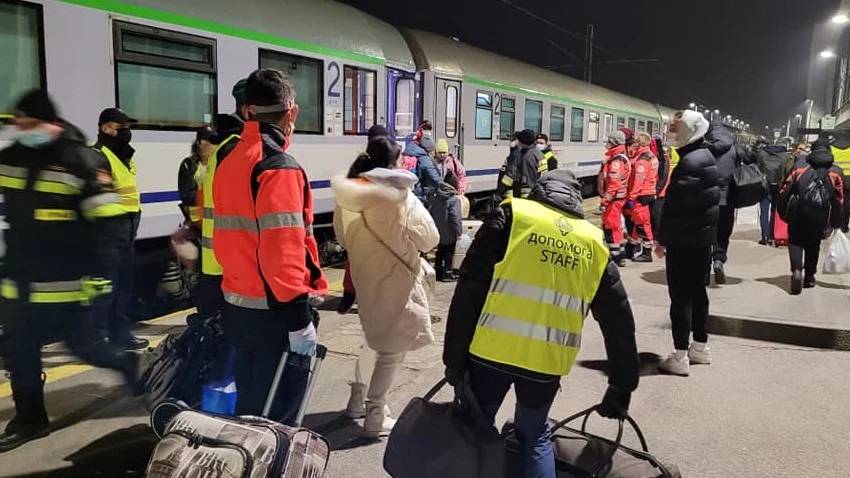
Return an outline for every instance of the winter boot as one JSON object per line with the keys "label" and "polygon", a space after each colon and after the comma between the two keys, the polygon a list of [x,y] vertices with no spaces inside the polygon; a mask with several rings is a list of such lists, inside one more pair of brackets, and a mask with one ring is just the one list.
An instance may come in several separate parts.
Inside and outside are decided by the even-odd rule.
{"label": "winter boot", "polygon": [[722,285],[726,283],[726,278],[724,266],[723,262],[717,260],[713,262],[713,270],[715,278],[715,284]]}
{"label": "winter boot", "polygon": [[363,383],[351,382],[351,389],[350,396],[346,410],[346,416],[353,419],[362,418],[366,416],[365,400],[367,385]]}
{"label": "winter boot", "polygon": [[49,422],[44,404],[43,385],[43,376],[41,381],[27,386],[23,386],[13,380],[12,388],[16,411],[16,415],[8,424],[3,434],[0,434],[0,453],[12,450],[32,440],[48,436],[50,432]]}
{"label": "winter boot", "polygon": [[631,242],[627,242],[624,247],[624,254],[625,258],[630,259],[634,259],[636,247],[637,246],[636,244]]}
{"label": "winter boot", "polygon": [[792,273],[790,291],[791,295],[797,295],[801,294],[803,286],[803,276],[802,271],[798,270],[794,270]]}
{"label": "winter boot", "polygon": [[814,276],[805,276],[803,282],[803,287],[804,289],[809,288],[814,288],[816,285],[816,281]]}
{"label": "winter boot", "polygon": [[634,262],[639,263],[652,263],[653,261],[651,248],[646,246],[642,246],[642,249],[640,254],[634,257]]}
{"label": "winter boot", "polygon": [[389,417],[389,410],[386,406],[372,402],[366,402],[366,417],[364,421],[364,429],[363,436],[370,438],[377,438],[389,435],[397,421]]}
{"label": "winter boot", "polygon": [[352,308],[354,304],[356,299],[356,295],[348,292],[344,292],[342,299],[339,304],[336,311],[340,314],[347,314]]}

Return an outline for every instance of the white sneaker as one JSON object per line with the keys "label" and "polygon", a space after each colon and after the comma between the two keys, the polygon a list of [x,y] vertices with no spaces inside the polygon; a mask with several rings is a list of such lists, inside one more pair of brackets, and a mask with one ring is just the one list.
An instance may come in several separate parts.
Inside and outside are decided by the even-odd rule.
{"label": "white sneaker", "polygon": [[659,363],[659,369],[668,373],[681,376],[688,376],[690,373],[689,358],[682,350],[681,353],[675,352],[671,353],[668,357]]}
{"label": "white sneaker", "polygon": [[351,382],[351,393],[345,413],[347,417],[354,419],[362,418],[366,416],[365,398],[367,385],[363,383]]}
{"label": "white sneaker", "polygon": [[703,343],[694,342],[690,347],[688,351],[688,358],[690,363],[697,364],[704,364],[706,365],[711,364],[711,351],[707,344]]}
{"label": "white sneaker", "polygon": [[388,436],[397,421],[389,417],[389,410],[386,406],[382,406],[375,404],[368,404],[366,408],[366,417],[364,421],[364,427],[363,436],[370,438],[376,438]]}

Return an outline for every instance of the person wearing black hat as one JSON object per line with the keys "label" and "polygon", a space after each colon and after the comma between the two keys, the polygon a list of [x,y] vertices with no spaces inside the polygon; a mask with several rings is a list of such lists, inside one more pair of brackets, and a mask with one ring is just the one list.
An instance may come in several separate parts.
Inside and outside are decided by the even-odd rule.
{"label": "person wearing black hat", "polygon": [[223,161],[237,145],[241,136],[247,116],[247,111],[244,101],[247,79],[239,79],[232,88],[232,95],[235,101],[235,113],[216,115],[215,122],[216,137],[214,141],[217,145],[208,160],[198,193],[202,196],[201,223],[201,272],[195,294],[195,303],[200,317],[207,318],[224,312],[226,303],[221,289],[222,279],[222,269],[215,257],[212,245],[214,226],[214,220],[212,212],[214,208],[213,187],[216,171]]}
{"label": "person wearing black hat", "polygon": [[23,96],[15,106],[13,123],[18,131],[12,144],[0,150],[0,184],[5,196],[5,219],[9,226],[4,236],[7,248],[4,267],[0,271],[0,319],[5,339],[0,352],[10,379],[16,414],[0,436],[0,453],[51,433],[44,402],[41,348],[46,341],[61,337],[73,353],[92,365],[120,371],[131,388],[135,385],[139,359],[135,354],[116,350],[100,336],[93,323],[90,304],[108,291],[111,285],[106,273],[107,249],[116,239],[113,219],[124,213],[115,194],[105,157],[88,147],[80,130],[61,120],[56,107],[45,91],[33,90]]}
{"label": "person wearing black hat", "polygon": [[180,208],[187,223],[196,227],[200,227],[201,215],[201,209],[198,202],[198,191],[204,180],[208,160],[215,149],[216,133],[208,126],[204,126],[197,129],[195,141],[191,144],[191,154],[181,162],[178,172],[178,194],[181,200]]}
{"label": "person wearing black hat", "polygon": [[527,197],[530,193],[532,188],[541,176],[540,165],[546,163],[541,152],[536,148],[536,134],[531,128],[516,133],[516,139],[518,152],[514,153],[514,159],[518,159],[512,165],[508,165],[505,173],[500,182],[508,188],[507,197]]}
{"label": "person wearing black hat", "polygon": [[136,168],[133,158],[135,151],[130,144],[132,134],[130,126],[138,121],[129,116],[120,108],[107,108],[101,112],[98,122],[99,131],[97,141],[94,148],[102,153],[107,158],[112,181],[119,196],[124,213],[120,221],[121,237],[113,246],[108,277],[113,283],[112,293],[95,305],[95,322],[101,333],[118,347],[128,350],[143,350],[150,344],[147,340],[136,337],[132,332],[129,310],[133,295],[133,284],[135,249],[134,244],[140,220],[141,210],[140,194],[136,180]]}

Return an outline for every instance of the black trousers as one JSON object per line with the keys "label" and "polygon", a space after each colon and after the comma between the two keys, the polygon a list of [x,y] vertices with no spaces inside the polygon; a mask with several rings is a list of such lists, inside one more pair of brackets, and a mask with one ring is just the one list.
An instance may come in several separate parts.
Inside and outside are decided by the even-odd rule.
{"label": "black trousers", "polygon": [[[275,311],[248,309],[227,304],[224,321],[225,334],[230,344],[236,348],[236,357],[234,375],[238,392],[236,408],[237,415],[260,415],[269,394],[275,373],[283,353],[289,349],[288,332],[285,320]],[[290,353],[278,391],[275,397],[269,418],[284,424],[293,424],[304,396],[309,375],[310,361],[308,357]]]}
{"label": "black trousers", "polygon": [[706,328],[709,309],[709,302],[705,280],[711,259],[711,246],[703,247],[667,247],[666,270],[668,289],[671,302],[670,313],[674,343],[676,350],[685,350],[689,348],[690,342],[690,333],[693,332],[693,341],[706,342],[708,337]]}
{"label": "black trousers", "polygon": [[651,224],[653,232],[657,236],[660,230],[659,228],[661,216],[665,200],[666,199],[662,197],[658,197],[655,201],[650,210],[651,216]]}
{"label": "black trousers", "polygon": [[91,308],[76,303],[64,304],[36,304],[15,300],[0,299],[0,319],[5,337],[0,353],[10,376],[18,424],[47,423],[43,392],[41,349],[43,344],[58,335],[63,339],[72,353],[91,365],[123,371],[130,365],[128,356],[115,350],[98,332],[94,327]]}
{"label": "black trousers", "polygon": [[788,248],[792,272],[795,270],[805,270],[805,277],[814,277],[817,271],[821,242],[817,242],[810,245],[805,246],[790,244]]}
{"label": "black trousers", "polygon": [[456,247],[456,242],[445,245],[439,245],[436,252],[435,267],[436,272],[441,275],[452,270],[454,256]]}
{"label": "black trousers", "polygon": [[128,342],[132,338],[130,314],[130,309],[134,294],[134,278],[135,256],[134,243],[139,225],[140,214],[127,214],[122,220],[123,239],[120,244],[115,244],[113,250],[105,251],[107,270],[107,276],[112,282],[113,289],[112,293],[100,298],[94,305],[95,325],[102,335],[119,344]]}
{"label": "black trousers", "polygon": [[716,241],[712,251],[712,260],[721,262],[725,264],[728,258],[728,252],[730,240],[733,231],[735,219],[735,211],[734,207],[726,205],[719,208],[719,217],[717,235]]}
{"label": "black trousers", "polygon": [[226,305],[221,287],[222,283],[222,275],[214,275],[200,274],[197,288],[195,294],[195,302],[198,313],[201,318],[211,317],[217,313],[224,313]]}

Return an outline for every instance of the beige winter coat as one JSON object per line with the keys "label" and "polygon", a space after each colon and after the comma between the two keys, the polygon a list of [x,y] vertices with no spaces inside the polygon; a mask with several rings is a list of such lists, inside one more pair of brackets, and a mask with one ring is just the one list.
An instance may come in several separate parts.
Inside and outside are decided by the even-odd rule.
{"label": "beige winter coat", "polygon": [[334,216],[334,227],[337,239],[348,252],[352,279],[355,286],[360,319],[369,347],[380,352],[393,353],[416,350],[435,341],[430,324],[429,296],[433,287],[433,268],[420,256],[421,252],[429,251],[439,243],[439,234],[431,216],[410,189],[418,182],[416,176],[406,170],[378,168],[363,174],[360,179],[347,179],[344,175],[333,178],[332,183],[337,205]]}

